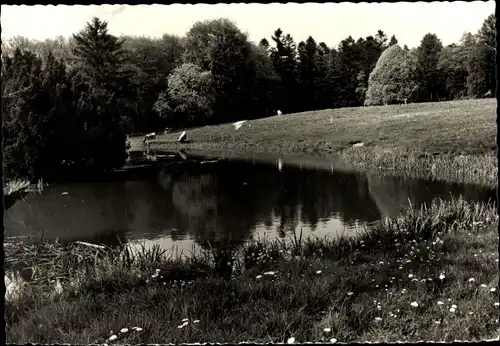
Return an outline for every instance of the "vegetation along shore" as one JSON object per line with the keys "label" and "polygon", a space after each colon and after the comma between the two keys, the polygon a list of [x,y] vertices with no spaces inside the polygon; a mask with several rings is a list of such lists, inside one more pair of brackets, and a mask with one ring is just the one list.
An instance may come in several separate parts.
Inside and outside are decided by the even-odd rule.
{"label": "vegetation along shore", "polygon": [[[500,330],[498,315],[498,217],[493,204],[474,204],[458,199],[450,202],[436,202],[419,210],[407,209],[397,218],[388,220],[377,228],[356,238],[322,239],[302,239],[298,233],[288,241],[262,239],[234,251],[215,251],[179,258],[156,247],[135,252],[107,250],[79,245],[13,243],[6,247],[6,267],[24,263],[32,268],[33,278],[15,299],[6,302],[7,341],[12,342],[127,343],[204,342],[277,342],[298,341],[354,342],[359,341],[479,340],[495,338]],[[58,287],[59,294],[54,294],[54,287]]]}
{"label": "vegetation along shore", "polygon": [[[94,16],[74,35],[39,41],[19,36],[2,41],[2,107],[3,159],[7,213],[20,205],[15,203],[45,188],[41,181],[53,184],[123,171],[130,150],[176,151],[180,149],[250,153],[293,153],[338,158],[358,170],[497,187],[496,130],[496,18],[491,13],[474,34],[466,31],[458,42],[444,46],[436,33],[425,33],[417,47],[410,47],[380,30],[365,37],[346,37],[333,47],[310,36],[299,42],[279,27],[256,43],[234,21],[223,18],[195,22],[184,36],[166,34],[158,38],[115,36],[108,29],[108,22]],[[286,239],[259,239],[234,248],[212,249],[180,256],[158,247],[131,249],[127,243],[115,248],[70,240],[66,243],[10,237],[4,242],[6,279],[5,318],[8,343],[81,343],[274,342],[449,341],[490,339],[499,335],[498,256],[498,216],[495,203],[469,202],[460,198],[404,209],[398,217],[375,223],[357,236],[337,238],[303,238],[300,228],[288,232]],[[201,181],[199,194],[178,190],[178,200],[187,205],[202,195],[216,215],[220,196],[215,197],[221,178],[209,188]],[[140,227],[110,207],[111,212],[99,211],[101,217],[125,220],[115,228]],[[129,134],[156,132],[149,141]],[[142,222],[172,230],[147,216]],[[148,195],[162,213],[172,211]],[[205,208],[194,206],[183,214],[203,213]],[[186,141],[179,144],[178,137],[185,129]],[[72,236],[70,224],[59,227]],[[141,200],[134,199],[134,207],[142,209]],[[61,213],[72,219],[73,215],[61,208]]]}
{"label": "vegetation along shore", "polygon": [[218,151],[228,151],[280,153],[303,153],[315,155],[339,157],[360,170],[373,170],[378,172],[424,178],[432,178],[455,182],[474,183],[497,187],[496,128],[496,99],[483,99],[433,103],[334,109],[290,114],[249,121],[237,130],[232,123],[194,128],[186,131],[189,143],[177,143],[178,133],[160,135],[149,144],[152,149],[159,150],[198,149]]}

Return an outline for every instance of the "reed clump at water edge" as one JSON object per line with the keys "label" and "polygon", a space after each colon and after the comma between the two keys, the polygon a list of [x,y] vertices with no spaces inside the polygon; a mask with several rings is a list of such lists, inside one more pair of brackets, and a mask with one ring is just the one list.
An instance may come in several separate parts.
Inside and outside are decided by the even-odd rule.
{"label": "reed clump at water edge", "polygon": [[[15,301],[8,301],[6,306],[7,340],[11,342],[129,343],[202,342],[284,342],[288,340],[326,342],[401,341],[433,340],[438,341],[491,339],[499,334],[498,308],[498,217],[493,204],[467,202],[460,198],[449,202],[437,201],[418,210],[406,208],[398,218],[388,219],[377,227],[354,238],[304,238],[295,234],[288,240],[259,239],[236,250],[215,250],[195,254],[176,256],[157,247],[149,249],[101,250],[58,244],[45,248],[58,255],[46,255],[53,264],[34,270],[41,277],[65,277],[67,283],[80,276],[80,284],[72,286],[63,284],[63,292],[47,301],[38,293],[38,283],[31,284]],[[47,252],[16,252],[16,244],[6,248],[6,258],[20,258],[34,267],[40,264],[28,261],[25,254]]]}
{"label": "reed clump at water edge", "polygon": [[16,202],[20,201],[32,194],[39,193],[42,191],[45,185],[42,180],[40,180],[33,184],[29,181],[25,179],[17,179],[4,182],[3,186],[4,202],[4,208],[8,209],[13,206]]}

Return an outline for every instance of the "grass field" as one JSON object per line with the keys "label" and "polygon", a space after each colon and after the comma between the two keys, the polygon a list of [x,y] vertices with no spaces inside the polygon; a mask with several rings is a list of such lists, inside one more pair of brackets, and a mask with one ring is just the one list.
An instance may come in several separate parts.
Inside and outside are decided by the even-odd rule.
{"label": "grass field", "polygon": [[[136,253],[108,253],[97,257],[91,248],[79,249],[74,246],[14,244],[6,248],[6,256],[11,262],[22,261],[33,266],[34,283],[26,287],[18,300],[6,302],[7,341],[11,343],[116,343],[121,344],[203,342],[286,342],[292,338],[299,342],[419,341],[424,340],[446,341],[461,340],[472,341],[495,338],[500,334],[498,284],[498,219],[494,205],[468,203],[460,199],[449,202],[435,203],[418,211],[408,209],[398,218],[389,220],[378,228],[357,238],[319,239],[295,237],[288,242],[264,239],[248,245],[236,252],[209,253],[180,260],[167,256],[157,248]],[[55,297],[49,295],[51,280],[60,279],[64,288],[61,294]]]}
{"label": "grass field", "polygon": [[[338,156],[361,170],[372,170],[394,174],[461,182],[476,183],[493,186],[497,186],[496,131],[496,100],[490,99],[447,102],[335,109],[283,115],[248,121],[237,131],[232,124],[203,127],[187,130],[187,137],[190,143],[180,144],[176,142],[179,133],[159,135],[150,147],[157,150],[198,149],[218,151],[222,150],[249,153],[303,153],[325,156]],[[141,148],[138,138],[132,140],[134,148]],[[355,145],[362,142],[362,146]]]}

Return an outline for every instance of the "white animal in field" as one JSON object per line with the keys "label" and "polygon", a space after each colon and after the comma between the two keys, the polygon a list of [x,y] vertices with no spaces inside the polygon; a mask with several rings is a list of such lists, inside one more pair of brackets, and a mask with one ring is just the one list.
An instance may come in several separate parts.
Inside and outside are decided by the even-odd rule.
{"label": "white animal in field", "polygon": [[248,120],[241,120],[243,121],[238,121],[234,123],[233,124],[235,128],[235,130],[237,130],[243,126],[243,124]]}
{"label": "white animal in field", "polygon": [[186,136],[186,131],[183,131],[179,137],[178,140],[178,142],[182,143],[186,140],[187,134]]}
{"label": "white animal in field", "polygon": [[146,134],[143,140],[144,143],[149,140],[157,139],[156,138],[156,133],[152,132],[154,133],[150,133]]}
{"label": "white animal in field", "polygon": [[277,115],[280,116],[282,115],[282,111],[278,109],[277,111]]}

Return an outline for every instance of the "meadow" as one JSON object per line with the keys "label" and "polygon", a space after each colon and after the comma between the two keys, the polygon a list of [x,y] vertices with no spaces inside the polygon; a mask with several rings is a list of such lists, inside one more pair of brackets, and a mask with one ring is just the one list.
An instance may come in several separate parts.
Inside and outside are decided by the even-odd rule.
{"label": "meadow", "polygon": [[[476,204],[457,199],[450,202],[436,201],[418,210],[408,207],[398,218],[390,219],[356,238],[301,238],[300,232],[287,240],[261,239],[234,251],[210,251],[178,257],[157,247],[138,251],[102,249],[75,244],[11,243],[5,246],[6,267],[23,263],[32,268],[32,282],[24,286],[17,300],[6,302],[6,341],[13,343],[106,343],[111,344],[201,342],[310,342],[414,341],[427,340],[444,341],[463,340],[472,341],[496,338],[500,333],[498,283],[498,218],[494,204]],[[55,284],[60,286],[59,294],[53,294]]]}
{"label": "meadow", "polygon": [[[6,330],[8,343],[104,343],[108,344],[206,342],[364,342],[483,340],[498,337],[500,332],[498,282],[498,214],[494,203],[473,203],[455,198],[451,201],[435,200],[432,204],[418,209],[408,206],[399,217],[390,219],[356,237],[330,238],[303,238],[299,230],[287,240],[260,239],[237,249],[207,250],[203,253],[178,255],[158,247],[116,250],[73,243],[68,244],[11,240],[5,244],[5,268],[29,267],[32,279],[22,286],[17,297],[6,301]],[[277,152],[339,157],[360,170],[493,186],[497,186],[495,100],[468,100],[464,101],[391,106],[351,108],[292,114],[248,121],[237,131],[232,124],[187,129],[189,143],[177,144],[178,133],[161,135],[150,145],[156,150],[196,149],[250,153],[270,153]],[[134,150],[144,149],[140,136],[131,139]]]}
{"label": "meadow", "polygon": [[[455,182],[474,183],[497,187],[496,132],[496,99],[481,99],[431,103],[332,109],[291,114],[247,121],[237,131],[232,123],[186,129],[188,143],[177,143],[180,132],[158,135],[156,140],[151,141],[151,148],[158,151],[186,149],[250,153],[299,153],[340,158],[361,171],[375,171],[383,174],[398,175]],[[143,148],[140,138],[131,138],[132,146],[137,149]]]}

